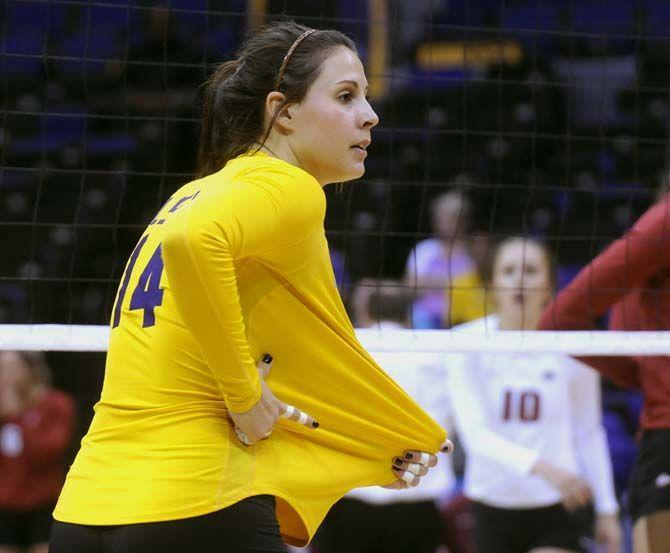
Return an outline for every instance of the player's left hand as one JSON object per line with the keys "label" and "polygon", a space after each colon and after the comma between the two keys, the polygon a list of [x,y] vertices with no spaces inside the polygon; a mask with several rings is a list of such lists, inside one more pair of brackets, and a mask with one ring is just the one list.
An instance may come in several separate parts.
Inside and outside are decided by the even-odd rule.
{"label": "player's left hand", "polygon": [[[397,480],[384,487],[390,489],[394,489],[399,490],[418,486],[422,477],[428,473],[429,469],[437,465],[438,459],[436,455],[431,453],[413,450],[408,450],[403,453],[402,457],[395,457],[392,461],[392,470]],[[447,440],[440,450],[447,455],[453,451],[453,445],[451,441]]]}
{"label": "player's left hand", "polygon": [[597,515],[595,522],[594,535],[595,540],[599,547],[598,551],[604,553],[621,553],[622,549],[622,532],[620,522],[617,514]]}

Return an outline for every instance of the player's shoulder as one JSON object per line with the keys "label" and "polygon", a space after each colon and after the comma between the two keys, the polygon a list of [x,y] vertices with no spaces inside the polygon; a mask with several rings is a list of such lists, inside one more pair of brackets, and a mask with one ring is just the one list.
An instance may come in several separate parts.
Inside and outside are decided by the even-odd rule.
{"label": "player's shoulder", "polygon": [[441,254],[443,250],[440,241],[436,238],[428,238],[418,242],[414,247],[414,252],[421,255]]}
{"label": "player's shoulder", "polygon": [[278,158],[259,153],[252,152],[231,160],[224,170],[235,174],[238,179],[247,182],[263,182],[268,180],[276,184],[289,185],[311,185],[321,189],[321,185],[312,175],[299,167]]}
{"label": "player's shoulder", "polygon": [[[303,210],[325,212],[326,199],[322,186],[312,175],[300,168],[280,159],[269,156],[261,152],[257,153],[252,152],[233,159],[220,171],[213,175],[211,188],[226,196],[231,194],[237,197],[251,197],[264,198],[270,201],[276,206],[290,206],[293,213]],[[208,188],[210,183],[204,183]]]}

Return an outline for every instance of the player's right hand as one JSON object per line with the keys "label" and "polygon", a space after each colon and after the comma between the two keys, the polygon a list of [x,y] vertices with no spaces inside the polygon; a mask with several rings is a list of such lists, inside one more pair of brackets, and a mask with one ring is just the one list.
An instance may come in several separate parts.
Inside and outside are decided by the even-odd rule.
{"label": "player's right hand", "polygon": [[277,399],[264,380],[271,368],[272,358],[268,355],[269,361],[265,361],[265,355],[258,366],[262,391],[260,399],[251,409],[242,413],[235,413],[229,410],[229,415],[233,422],[238,439],[245,445],[251,445],[265,438],[269,437],[278,419],[284,418],[315,430],[319,425],[314,418],[295,407],[289,405]]}
{"label": "player's right hand", "polygon": [[543,460],[539,460],[534,466],[532,470],[532,474],[538,474],[561,493],[563,505],[568,512],[574,511],[586,505],[592,500],[592,496],[590,488],[587,482],[583,479],[569,471],[563,469]]}

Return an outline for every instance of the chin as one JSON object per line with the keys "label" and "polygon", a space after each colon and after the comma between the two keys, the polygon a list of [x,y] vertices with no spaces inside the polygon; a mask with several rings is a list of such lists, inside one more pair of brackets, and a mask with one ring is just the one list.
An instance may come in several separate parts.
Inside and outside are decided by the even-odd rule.
{"label": "chin", "polygon": [[340,172],[338,176],[332,179],[332,182],[337,182],[342,183],[354,180],[359,178],[363,176],[365,172],[364,168],[360,170],[353,168],[346,172]]}
{"label": "chin", "polygon": [[351,170],[352,176],[348,179],[351,180],[361,178],[365,173],[365,167],[363,163],[352,168],[352,172]]}

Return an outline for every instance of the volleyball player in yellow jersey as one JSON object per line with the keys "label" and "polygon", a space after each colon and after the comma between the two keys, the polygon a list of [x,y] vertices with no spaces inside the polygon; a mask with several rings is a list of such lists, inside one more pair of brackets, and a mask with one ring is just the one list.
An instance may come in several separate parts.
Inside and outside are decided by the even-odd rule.
{"label": "volleyball player in yellow jersey", "polygon": [[[289,22],[270,26],[246,41],[237,60],[220,65],[208,84],[200,149],[200,177],[174,193],[148,226],[131,255],[122,278],[111,319],[111,335],[102,396],[56,507],[51,549],[53,553],[223,552],[283,552],[282,536],[289,543],[305,545],[332,504],[352,488],[367,485],[411,486],[427,473],[446,438],[444,431],[376,365],[358,342],[337,292],[324,231],[325,199],[322,185],[361,177],[376,115],[367,102],[365,74],[352,42],[338,31],[315,31]],[[255,365],[266,353],[274,357],[274,366],[264,379]],[[282,401],[315,416],[320,428],[310,418]]]}

